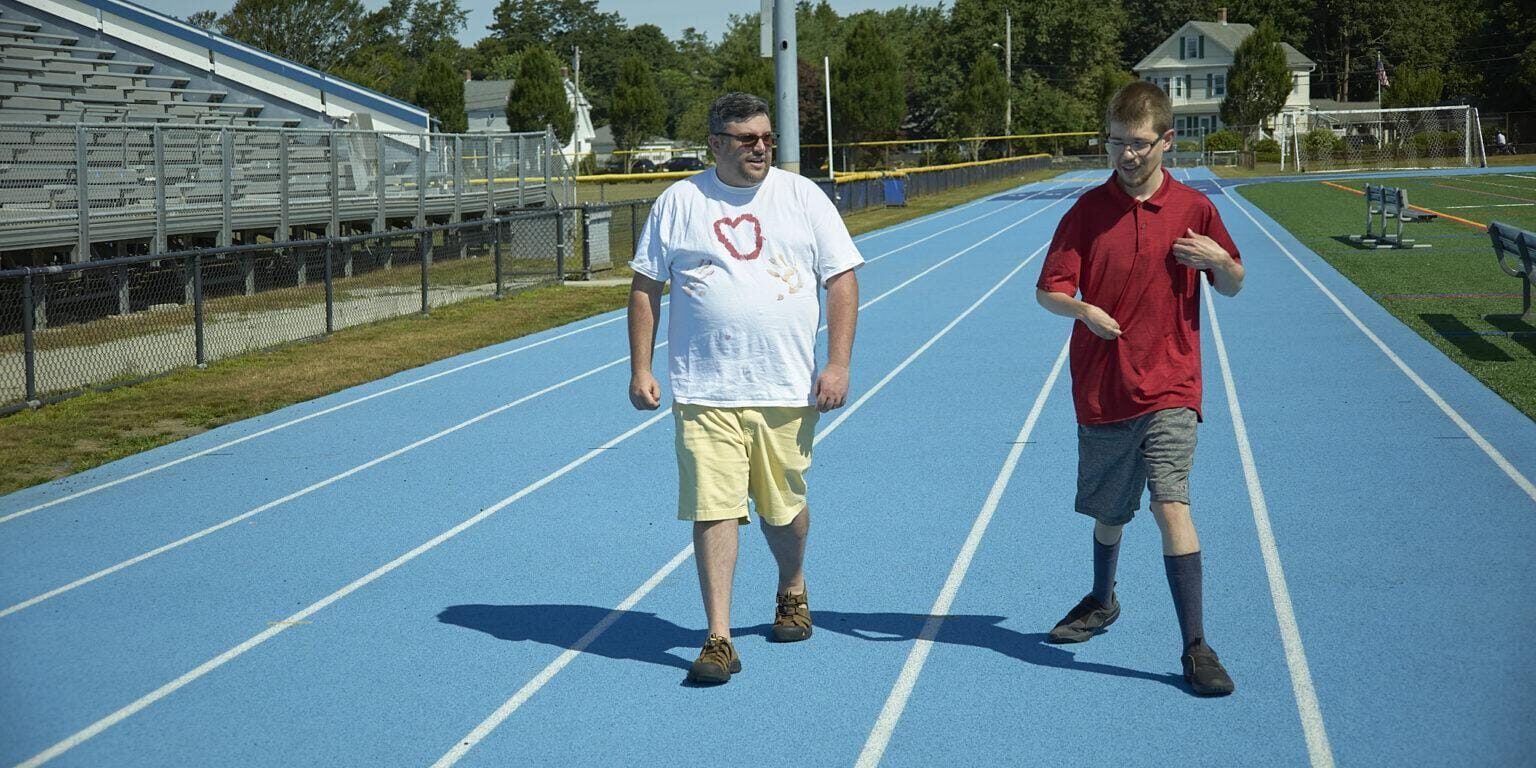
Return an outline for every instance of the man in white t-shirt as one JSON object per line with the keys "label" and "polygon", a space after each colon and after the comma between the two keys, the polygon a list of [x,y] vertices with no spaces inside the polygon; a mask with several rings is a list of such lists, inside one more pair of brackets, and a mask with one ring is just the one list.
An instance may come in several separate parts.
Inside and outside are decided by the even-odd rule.
{"label": "man in white t-shirt", "polygon": [[[742,668],[730,632],[731,589],[738,548],[738,525],[749,523],[749,496],[763,522],[763,532],[779,567],[777,609],[770,639],[779,643],[805,640],[812,631],[802,564],[809,520],[804,474],[809,468],[818,413],[841,407],[848,396],[850,359],[858,308],[856,268],[864,262],[833,204],[811,180],[770,166],[773,139],[766,101],[746,93],[730,93],[714,101],[709,112],[709,143],[716,166],[674,184],[656,199],[636,248],[629,311],[631,370],[629,396],[636,409],[657,409],[661,401],[660,387],[651,370],[662,287],[672,282],[667,348],[679,476],[678,518],[693,522],[694,548],[710,635],[687,677],[693,684],[722,684]],[[817,370],[814,347],[825,286],[828,339],[826,364]]]}

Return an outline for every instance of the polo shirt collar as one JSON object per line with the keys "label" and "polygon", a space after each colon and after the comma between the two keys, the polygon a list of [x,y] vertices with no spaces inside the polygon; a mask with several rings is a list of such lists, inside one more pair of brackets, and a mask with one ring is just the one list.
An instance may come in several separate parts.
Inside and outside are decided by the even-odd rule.
{"label": "polo shirt collar", "polygon": [[1124,210],[1128,210],[1141,204],[1154,209],[1161,209],[1165,203],[1174,181],[1169,174],[1166,168],[1159,168],[1159,172],[1163,175],[1163,181],[1153,196],[1144,201],[1138,201],[1127,193],[1119,184],[1116,171],[1112,170],[1107,185],[1110,189],[1110,194]]}

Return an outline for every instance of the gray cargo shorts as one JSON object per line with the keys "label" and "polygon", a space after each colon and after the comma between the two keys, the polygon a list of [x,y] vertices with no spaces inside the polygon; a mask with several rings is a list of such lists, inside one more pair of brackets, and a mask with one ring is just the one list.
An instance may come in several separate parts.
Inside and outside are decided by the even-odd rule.
{"label": "gray cargo shorts", "polygon": [[1188,480],[1196,444],[1197,413],[1190,408],[1171,408],[1150,413],[1130,420],[1101,425],[1078,425],[1078,487],[1074,509],[1106,525],[1117,526],[1130,522],[1139,507],[1143,486],[1149,491],[1153,502],[1189,502]]}

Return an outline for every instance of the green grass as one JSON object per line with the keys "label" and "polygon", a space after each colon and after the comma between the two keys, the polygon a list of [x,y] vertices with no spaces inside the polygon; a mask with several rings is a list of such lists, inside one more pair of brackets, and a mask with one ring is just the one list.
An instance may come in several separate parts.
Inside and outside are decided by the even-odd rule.
{"label": "green grass", "polygon": [[[0,419],[0,495],[62,477],[224,425],[262,414],[439,360],[626,306],[627,284],[538,288],[499,299],[476,299],[434,309],[430,316],[413,315],[340,331],[315,342],[294,344],[213,363],[205,370],[186,369],[139,384],[86,394],[33,411],[22,411]],[[906,207],[873,209],[844,217],[851,232],[859,234],[945,209],[1055,174],[1041,171],[908,200]],[[435,262],[433,283],[469,283],[492,274],[488,259]],[[360,286],[419,286],[419,265],[413,264],[382,274],[377,272],[342,282],[337,293]],[[654,197],[664,185],[652,183],[621,190],[625,198]],[[209,301],[210,312],[242,308],[259,297],[231,297],[231,305]],[[595,275],[600,278],[626,278],[631,274],[616,253],[614,269]],[[99,321],[108,325],[152,322],[145,316]],[[190,322],[175,311],[152,323]],[[509,259],[508,271],[521,271],[528,265]],[[608,331],[623,338],[622,324]]]}
{"label": "green grass", "polygon": [[[1431,245],[1431,249],[1360,249],[1344,236],[1364,232],[1364,201],[1360,196],[1312,181],[1245,186],[1240,192],[1392,313],[1530,418],[1536,419],[1536,336],[1482,336],[1473,332],[1536,332],[1536,328],[1513,318],[1485,317],[1520,313],[1520,282],[1498,270],[1488,236],[1479,228],[1442,219],[1405,225],[1405,236]],[[1492,175],[1411,178],[1382,181],[1409,189],[1409,202],[1453,214],[1470,214],[1479,209],[1458,208],[1497,199],[1473,190],[1494,190],[1536,201],[1536,181],[1529,181],[1531,192],[1493,187],[1488,183],[1504,183],[1508,176]],[[1481,209],[1500,212],[1499,219],[1527,229],[1536,229],[1536,207]],[[1363,181],[1335,182],[1359,189]],[[1484,224],[1489,219],[1466,217]]]}

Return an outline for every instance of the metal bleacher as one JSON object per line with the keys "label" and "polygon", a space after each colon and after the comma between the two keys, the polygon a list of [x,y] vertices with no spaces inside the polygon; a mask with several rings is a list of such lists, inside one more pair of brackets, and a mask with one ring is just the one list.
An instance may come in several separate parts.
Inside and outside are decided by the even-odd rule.
{"label": "metal bleacher", "polygon": [[[544,179],[570,176],[546,134],[453,135],[337,129],[335,118],[270,99],[247,84],[124,45],[120,51],[109,38],[38,13],[23,0],[0,0],[0,267],[38,265],[123,255],[125,245],[164,253],[179,236],[228,245],[240,230],[290,234],[296,228],[338,233],[346,221],[365,231],[387,229],[392,221],[458,220],[530,205],[563,204]],[[206,42],[226,60],[271,67],[274,73],[387,113],[398,123],[399,109],[417,109],[298,67],[221,38]],[[114,0],[90,0],[109,4],[137,23],[173,23],[145,17],[147,10]],[[206,35],[183,25],[164,28],[167,35]]]}

